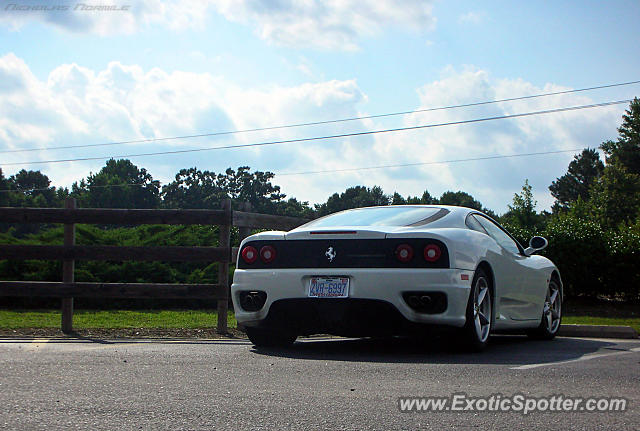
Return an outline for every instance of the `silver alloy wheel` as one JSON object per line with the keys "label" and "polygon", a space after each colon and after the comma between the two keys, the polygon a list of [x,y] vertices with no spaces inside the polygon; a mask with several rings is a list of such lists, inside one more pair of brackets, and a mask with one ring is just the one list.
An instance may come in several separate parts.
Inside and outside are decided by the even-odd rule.
{"label": "silver alloy wheel", "polygon": [[491,326],[491,297],[487,280],[483,277],[478,277],[475,287],[475,295],[473,307],[473,312],[476,334],[479,341],[484,343],[487,339],[489,335]]}
{"label": "silver alloy wheel", "polygon": [[547,331],[553,334],[558,330],[561,319],[561,303],[562,301],[559,287],[556,282],[552,280],[549,284],[549,286],[545,300],[543,311],[543,320],[545,323]]}

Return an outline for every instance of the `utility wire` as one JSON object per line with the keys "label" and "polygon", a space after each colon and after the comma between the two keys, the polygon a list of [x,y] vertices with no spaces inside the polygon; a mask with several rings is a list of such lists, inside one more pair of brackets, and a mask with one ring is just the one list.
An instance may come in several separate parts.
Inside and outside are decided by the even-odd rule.
{"label": "utility wire", "polygon": [[[506,155],[496,155],[470,158],[423,162],[381,165],[373,166],[325,170],[282,173],[275,173],[275,176],[286,176],[305,175],[327,173],[355,171],[405,167],[442,164],[448,164],[464,162],[523,157],[557,154],[581,151],[583,149],[569,149],[565,150],[556,150],[540,152],[512,154]],[[129,186],[138,186],[143,187],[147,184],[133,184],[127,183],[125,184],[97,185],[93,186],[84,186],[90,188],[122,187]],[[33,189],[0,190],[0,193],[7,192],[29,192],[50,190],[50,188],[35,188]]]}
{"label": "utility wire", "polygon": [[303,127],[310,126],[379,118],[427,112],[485,105],[513,101],[530,99],[556,95],[566,94],[589,91],[600,89],[632,85],[640,83],[640,80],[627,82],[603,85],[578,89],[559,91],[526,96],[522,96],[489,101],[485,101],[438,107],[365,116],[361,116],[338,119],[291,124],[248,129],[216,132],[169,137],[152,138],[103,143],[36,148],[17,149],[9,150],[0,150],[0,154],[5,153],[12,153],[42,151],[65,149],[110,146],[139,143],[143,143],[195,138],[227,135],[252,132]]}
{"label": "utility wire", "polygon": [[498,155],[459,159],[455,159],[439,161],[419,162],[399,164],[378,165],[374,166],[337,169],[326,170],[276,173],[276,176],[288,176],[303,175],[344,172],[368,170],[418,166],[444,164],[448,164],[464,162],[511,158],[556,154],[581,151],[583,149],[569,149],[567,150],[559,150],[539,152],[504,155]]}
{"label": "utility wire", "polygon": [[630,98],[625,100],[613,101],[594,104],[560,108],[522,113],[472,119],[440,123],[385,129],[329,135],[254,143],[229,145],[224,146],[190,149],[154,152],[118,155],[75,158],[4,163],[1,165],[8,166],[56,163],[79,161],[104,160],[114,158],[128,158],[179,154],[228,149],[268,146],[276,145],[323,140],[388,133],[403,131],[423,129],[455,125],[467,124],[497,120],[571,111],[622,104],[631,102]]}

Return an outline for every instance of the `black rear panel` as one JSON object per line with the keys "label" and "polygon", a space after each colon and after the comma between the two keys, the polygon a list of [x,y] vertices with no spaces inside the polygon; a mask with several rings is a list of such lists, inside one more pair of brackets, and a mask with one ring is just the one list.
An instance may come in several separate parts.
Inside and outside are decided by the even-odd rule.
{"label": "black rear panel", "polygon": [[[379,300],[350,298],[334,299],[299,298],[279,300],[273,303],[266,318],[254,325],[263,329],[294,333],[298,335],[325,334],[331,334],[354,337],[388,335],[398,335],[414,333],[425,335],[430,333],[427,325],[411,322],[404,317],[391,303]],[[435,329],[435,324],[429,326]]]}
{"label": "black rear panel", "polygon": [[[313,240],[295,240],[253,241],[246,243],[244,247],[253,246],[259,252],[263,246],[269,245],[275,248],[277,255],[273,262],[266,264],[260,259],[251,264],[247,264],[240,256],[238,268],[250,269],[301,268],[449,268],[449,257],[447,249],[443,242],[433,239],[315,239]],[[407,244],[413,247],[413,258],[408,262],[400,262],[395,255],[396,248],[402,244]],[[441,257],[435,262],[427,262],[423,256],[424,247],[431,244],[437,245],[441,251]]]}

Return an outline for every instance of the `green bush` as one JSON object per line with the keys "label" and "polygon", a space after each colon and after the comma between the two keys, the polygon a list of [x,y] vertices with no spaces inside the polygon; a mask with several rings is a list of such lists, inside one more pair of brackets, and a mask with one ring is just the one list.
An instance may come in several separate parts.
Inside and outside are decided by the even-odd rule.
{"label": "green bush", "polygon": [[541,231],[505,224],[505,228],[525,247],[532,236],[541,235],[548,239],[550,245],[541,254],[552,260],[560,270],[566,296],[599,296],[616,297],[628,300],[640,300],[640,232],[635,228],[621,227],[613,230],[604,228],[596,221],[573,214],[559,214],[550,218],[545,228]]}
{"label": "green bush", "polygon": [[610,292],[613,292],[627,300],[635,300],[640,299],[640,235],[630,229],[622,229],[624,230],[610,232],[607,238],[606,248],[607,248],[608,263],[605,273],[605,281]]}
{"label": "green bush", "polygon": [[560,270],[565,289],[566,295],[583,295],[612,294],[604,283],[608,256],[608,252],[605,232],[598,223],[564,215],[552,219],[547,226],[543,234],[549,240],[549,245],[546,251],[546,256],[554,262]]}

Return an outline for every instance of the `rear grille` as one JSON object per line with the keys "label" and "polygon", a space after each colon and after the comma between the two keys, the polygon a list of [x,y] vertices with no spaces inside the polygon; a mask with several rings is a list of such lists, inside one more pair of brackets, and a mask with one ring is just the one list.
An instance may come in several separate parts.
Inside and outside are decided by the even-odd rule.
{"label": "rear grille", "polygon": [[[259,259],[253,263],[249,264],[240,259],[238,263],[238,268],[249,269],[304,268],[449,268],[449,257],[447,248],[441,241],[429,239],[318,239],[313,240],[255,241],[247,242],[244,247],[251,246],[258,250],[267,245],[275,248],[277,257],[273,262],[265,263]],[[409,244],[415,251],[413,258],[407,262],[400,262],[395,255],[396,248],[402,244]],[[422,255],[425,247],[432,244],[437,245],[441,251],[441,255],[436,262],[427,262]]]}

